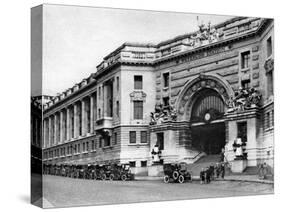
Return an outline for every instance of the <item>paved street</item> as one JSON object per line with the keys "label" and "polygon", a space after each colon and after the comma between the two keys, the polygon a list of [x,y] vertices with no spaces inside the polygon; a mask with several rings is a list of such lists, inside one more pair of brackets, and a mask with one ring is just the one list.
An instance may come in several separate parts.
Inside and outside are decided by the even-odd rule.
{"label": "paved street", "polygon": [[47,175],[43,179],[44,207],[61,207],[83,205],[95,205],[121,203],[126,203],[154,201],[173,200],[213,197],[237,196],[244,195],[267,194],[273,193],[273,185],[267,184],[243,182],[215,181],[207,185],[201,185],[198,180],[191,183],[179,184],[175,183],[165,184],[161,181],[129,181],[125,182],[119,181],[97,181],[67,178]]}

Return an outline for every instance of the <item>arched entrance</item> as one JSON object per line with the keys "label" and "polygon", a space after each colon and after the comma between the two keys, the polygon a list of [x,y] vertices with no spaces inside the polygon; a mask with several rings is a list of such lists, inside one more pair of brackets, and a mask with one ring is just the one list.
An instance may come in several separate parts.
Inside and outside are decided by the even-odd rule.
{"label": "arched entrance", "polygon": [[228,101],[229,97],[233,95],[233,92],[231,88],[225,80],[214,74],[212,75],[201,74],[188,81],[179,96],[176,102],[176,106],[178,114],[177,120],[181,122],[187,122],[189,126],[186,130],[187,135],[185,143],[199,151],[203,151],[208,154],[218,154],[221,150],[222,147],[224,147],[227,135],[225,128],[224,114],[226,110],[226,104]]}
{"label": "arched entrance", "polygon": [[206,153],[207,154],[219,154],[222,148],[225,144],[225,125],[223,119],[225,109],[225,105],[219,93],[212,89],[206,88],[201,90],[195,94],[192,106],[191,119],[190,118],[191,126],[191,130],[192,146],[198,150]]}

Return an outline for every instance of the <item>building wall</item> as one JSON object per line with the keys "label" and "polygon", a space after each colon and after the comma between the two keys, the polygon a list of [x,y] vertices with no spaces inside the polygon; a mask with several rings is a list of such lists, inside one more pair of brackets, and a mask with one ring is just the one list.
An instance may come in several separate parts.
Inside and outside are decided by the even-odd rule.
{"label": "building wall", "polygon": [[[96,120],[91,116],[91,132],[74,138],[69,138],[54,142],[47,138],[44,144],[46,155],[58,147],[66,147],[94,141],[96,146],[88,151],[72,156],[63,155],[59,159],[51,160],[55,162],[98,162],[119,161],[123,163],[135,162],[134,172],[142,174],[147,173],[147,166],[151,165],[151,150],[156,142],[156,133],[162,131],[165,135],[165,148],[162,155],[167,161],[176,160],[181,157],[186,158],[191,162],[195,161],[199,152],[190,148],[190,121],[189,116],[178,116],[177,122],[156,128],[149,126],[151,112],[154,112],[155,104],[163,103],[163,97],[169,97],[171,105],[179,111],[178,104],[184,97],[187,87],[195,80],[204,74],[218,80],[225,88],[227,92],[225,103],[229,97],[243,85],[243,81],[250,80],[249,87],[253,87],[259,90],[263,96],[260,109],[249,121],[245,115],[241,120],[247,120],[250,133],[249,136],[252,150],[249,154],[254,161],[251,165],[256,165],[264,160],[273,165],[273,95],[269,95],[267,75],[264,66],[265,62],[269,59],[266,52],[268,38],[272,37],[272,46],[274,42],[273,31],[273,22],[269,22],[261,33],[250,36],[246,35],[238,39],[228,39],[217,41],[216,45],[207,45],[189,50],[187,54],[174,57],[165,56],[165,48],[171,47],[180,41],[164,44],[154,45],[125,44],[107,56],[97,68],[97,73],[84,80],[65,92],[64,96],[54,97],[44,112],[44,120],[50,120],[45,122],[44,134],[55,133],[60,128],[53,128],[47,133],[46,129],[60,116],[53,116],[57,113],[74,105],[96,92],[96,109],[91,108],[91,114],[96,114]],[[227,152],[230,159],[234,157],[232,147],[237,131],[237,120],[225,121],[226,129]],[[110,118],[106,112],[108,100],[104,86],[108,82],[112,83],[113,88],[112,101],[113,114]],[[143,119],[134,120],[134,112],[133,103],[134,99],[143,101]],[[242,69],[242,52],[250,51],[249,67]],[[142,89],[134,89],[134,75],[141,75],[143,83]],[[146,144],[140,144],[140,131],[147,131],[148,138]],[[110,146],[104,146],[103,132],[109,132],[111,140]],[[130,144],[129,137],[130,131],[136,131],[136,144]],[[169,88],[164,88],[163,74],[169,73]],[[191,111],[193,99],[189,99],[185,111]],[[245,25],[245,20],[236,19],[234,23],[228,23],[231,31],[233,25],[240,21]],[[191,86],[189,90],[196,93]],[[273,50],[271,58],[275,55]],[[188,47],[184,46],[182,51]],[[121,62],[125,58],[125,62]],[[146,165],[143,161],[147,161]]]}

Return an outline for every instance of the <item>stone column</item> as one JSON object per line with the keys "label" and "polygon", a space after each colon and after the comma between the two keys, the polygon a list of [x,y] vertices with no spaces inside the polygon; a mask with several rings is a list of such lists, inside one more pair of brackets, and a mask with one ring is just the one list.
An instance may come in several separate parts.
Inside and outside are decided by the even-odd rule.
{"label": "stone column", "polygon": [[63,143],[65,138],[64,137],[64,126],[65,128],[64,123],[64,119],[63,121],[64,117],[63,111],[64,110],[60,111],[60,143]]}
{"label": "stone column", "polygon": [[92,94],[90,97],[90,104],[89,108],[90,112],[90,133],[93,133],[94,131],[94,107],[93,109],[94,105],[94,98]]}
{"label": "stone column", "polygon": [[104,85],[103,90],[103,95],[104,93],[103,98],[103,104],[104,102],[103,107],[103,117],[108,117],[108,98],[107,100],[108,92],[108,86]]}
{"label": "stone column", "polygon": [[43,140],[43,148],[46,148],[47,146],[47,129],[48,131],[47,123],[47,119],[45,118],[43,122],[44,127],[42,128],[44,129],[43,132],[44,135]]}
{"label": "stone column", "polygon": [[82,118],[81,122],[82,126],[82,130],[81,130],[82,132],[82,134],[81,132],[82,136],[86,135],[86,118],[85,103],[85,99],[83,100],[82,98],[81,103],[81,120]]}
{"label": "stone column", "polygon": [[73,112],[74,120],[74,138],[78,137],[79,126],[78,123],[78,112],[77,103],[74,103],[73,108],[74,106],[74,114]]}
{"label": "stone column", "polygon": [[66,140],[70,140],[71,136],[70,123],[70,110],[68,106],[66,109]]}
{"label": "stone column", "polygon": [[57,114],[54,114],[54,145],[57,145],[58,144],[57,131],[58,131],[57,120],[58,119]]}
{"label": "stone column", "polygon": [[51,124],[51,117],[48,117],[48,132],[49,130],[48,135],[48,147],[52,146],[51,145],[51,141],[52,137],[51,132],[52,131],[51,128],[52,127]]}

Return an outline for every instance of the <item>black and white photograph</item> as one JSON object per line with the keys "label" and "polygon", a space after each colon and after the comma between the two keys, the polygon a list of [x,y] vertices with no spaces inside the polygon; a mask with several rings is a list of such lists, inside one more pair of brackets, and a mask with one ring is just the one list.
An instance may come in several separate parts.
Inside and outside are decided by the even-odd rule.
{"label": "black and white photograph", "polygon": [[81,206],[89,206],[213,198],[274,194],[274,42],[274,18],[197,13],[157,11],[51,4],[43,4],[31,8],[31,118],[31,203],[42,208],[55,208]]}

